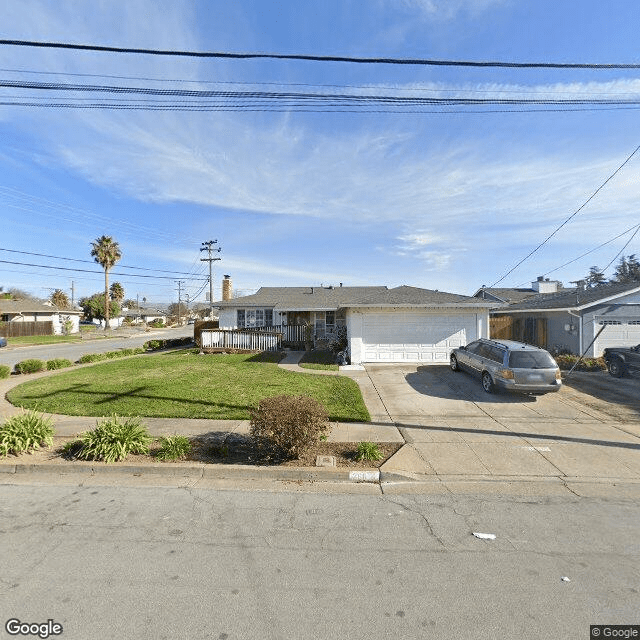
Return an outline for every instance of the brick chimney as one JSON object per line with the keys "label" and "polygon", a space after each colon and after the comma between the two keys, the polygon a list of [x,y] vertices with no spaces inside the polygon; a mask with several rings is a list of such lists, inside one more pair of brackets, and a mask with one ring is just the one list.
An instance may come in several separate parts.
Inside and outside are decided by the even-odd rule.
{"label": "brick chimney", "polygon": [[222,301],[228,301],[232,299],[232,284],[230,275],[224,275],[222,283]]}

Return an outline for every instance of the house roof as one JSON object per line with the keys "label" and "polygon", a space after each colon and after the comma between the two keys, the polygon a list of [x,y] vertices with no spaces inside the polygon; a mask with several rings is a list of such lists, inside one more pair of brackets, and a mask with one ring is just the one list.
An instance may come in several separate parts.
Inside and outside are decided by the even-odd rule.
{"label": "house roof", "polygon": [[75,310],[59,309],[55,306],[30,300],[26,300],[0,299],[0,314],[43,313],[55,314],[59,313],[70,314],[77,314],[81,315],[82,311]]}
{"label": "house roof", "polygon": [[272,307],[283,311],[332,310],[345,307],[391,307],[404,306],[408,307],[425,306],[465,306],[487,308],[488,303],[473,297],[413,287],[407,285],[390,289],[385,286],[353,287],[262,287],[256,294],[214,303],[221,308]]}
{"label": "house roof", "polygon": [[160,311],[156,309],[144,308],[133,308],[127,310],[124,315],[127,317],[148,316],[162,316],[166,315],[166,311]]}
{"label": "house roof", "polygon": [[534,289],[530,288],[480,288],[473,296],[477,298],[486,299],[486,294],[498,300],[513,304],[518,303],[532,296],[539,295]]}
{"label": "house roof", "polygon": [[504,312],[523,311],[563,310],[568,309],[577,310],[603,303],[629,293],[640,291],[640,281],[631,283],[611,283],[581,290],[580,288],[564,289],[560,292],[549,294],[540,294],[508,307]]}

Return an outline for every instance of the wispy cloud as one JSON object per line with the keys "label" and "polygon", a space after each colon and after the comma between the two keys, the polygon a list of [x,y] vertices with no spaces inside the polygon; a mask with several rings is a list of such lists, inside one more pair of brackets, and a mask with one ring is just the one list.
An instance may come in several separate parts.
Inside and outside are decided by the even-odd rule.
{"label": "wispy cloud", "polygon": [[411,9],[417,11],[427,18],[438,20],[451,20],[461,13],[465,13],[473,17],[495,6],[507,4],[510,0],[402,0],[402,4]]}

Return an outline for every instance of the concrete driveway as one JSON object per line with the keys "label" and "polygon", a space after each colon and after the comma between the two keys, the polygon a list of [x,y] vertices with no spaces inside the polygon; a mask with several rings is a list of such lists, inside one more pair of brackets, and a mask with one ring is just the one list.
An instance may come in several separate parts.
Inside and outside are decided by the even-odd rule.
{"label": "concrete driveway", "polygon": [[640,414],[632,407],[627,407],[624,420],[610,410],[615,405],[567,385],[557,393],[534,397],[519,395],[485,393],[478,379],[466,373],[452,371],[445,366],[391,365],[366,365],[366,371],[391,422],[395,423],[409,445],[385,465],[387,473],[400,472],[410,468],[419,469],[419,475],[433,475],[449,480],[454,476],[507,478],[618,479],[640,482]]}

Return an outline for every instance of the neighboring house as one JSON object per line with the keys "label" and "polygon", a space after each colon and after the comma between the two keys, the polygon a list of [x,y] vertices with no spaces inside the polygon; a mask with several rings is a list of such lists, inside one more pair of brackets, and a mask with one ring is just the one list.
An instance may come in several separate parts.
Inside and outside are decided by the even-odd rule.
{"label": "neighboring house", "polygon": [[622,284],[612,283],[589,288],[562,289],[556,293],[540,294],[504,308],[491,310],[491,337],[523,341],[552,350],[566,349],[572,353],[590,356],[600,356],[605,348],[611,346],[632,346],[640,343],[640,282]]}
{"label": "neighboring house", "polygon": [[530,288],[495,288],[482,286],[473,296],[484,300],[502,303],[516,304],[540,294],[557,293],[563,289],[562,284],[558,281],[552,281],[540,276],[532,284]]}
{"label": "neighboring house", "polygon": [[[57,335],[64,334],[67,327],[69,333],[77,333],[79,329],[79,322],[82,315],[82,310],[60,310],[49,303],[43,303],[25,300],[0,299],[0,322],[17,323],[30,323],[47,322],[52,324],[52,332]],[[0,334],[2,334],[2,329],[0,325]],[[35,335],[39,333],[34,330]]]}
{"label": "neighboring house", "polygon": [[157,309],[141,308],[138,309],[131,309],[123,310],[123,314],[122,318],[128,318],[133,324],[142,323],[150,323],[156,321],[160,321],[165,324],[167,320],[167,314]]}
{"label": "neighboring house", "polygon": [[447,363],[452,348],[489,335],[489,308],[496,305],[472,297],[406,286],[390,289],[385,286],[361,287],[262,287],[254,295],[224,300],[215,303],[219,310],[219,328],[277,328],[283,326],[311,324],[314,340],[330,337],[340,327],[346,327],[351,365],[366,362],[400,362]]}

